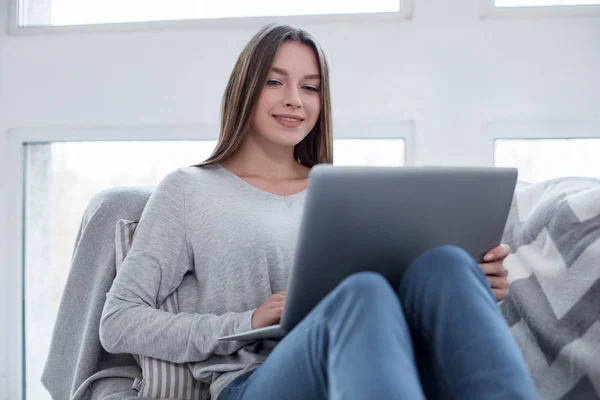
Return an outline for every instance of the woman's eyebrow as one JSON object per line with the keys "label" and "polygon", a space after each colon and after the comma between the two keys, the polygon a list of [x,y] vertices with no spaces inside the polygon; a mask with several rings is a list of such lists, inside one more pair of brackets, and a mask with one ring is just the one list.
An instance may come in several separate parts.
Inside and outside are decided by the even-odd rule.
{"label": "woman's eyebrow", "polygon": [[[280,74],[284,76],[289,76],[288,72],[286,70],[276,67],[272,67],[271,70],[276,73]],[[320,79],[320,74],[309,74],[304,77],[304,79]]]}

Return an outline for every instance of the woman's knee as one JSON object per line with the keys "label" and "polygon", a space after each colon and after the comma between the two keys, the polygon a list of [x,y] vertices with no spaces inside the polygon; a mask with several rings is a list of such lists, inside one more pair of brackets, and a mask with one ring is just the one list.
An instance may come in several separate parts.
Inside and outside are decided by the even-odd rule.
{"label": "woman's knee", "polygon": [[360,272],[351,275],[342,281],[331,294],[331,301],[336,304],[335,308],[339,307],[340,303],[345,308],[352,308],[357,307],[366,312],[370,307],[388,303],[392,301],[398,302],[398,299],[395,291],[381,274],[373,272]]}
{"label": "woman's knee", "polygon": [[421,269],[430,276],[433,274],[440,274],[446,276],[458,273],[463,273],[470,270],[475,270],[477,266],[475,261],[465,250],[460,247],[451,245],[445,245],[430,250],[424,253],[413,262],[413,265]]}
{"label": "woman's knee", "polygon": [[356,294],[369,295],[376,294],[391,288],[385,278],[381,274],[374,272],[363,272],[355,273],[344,279],[339,286],[340,291]]}
{"label": "woman's knee", "polygon": [[458,246],[452,245],[444,245],[430,250],[424,253],[423,253],[422,257],[437,258],[446,260],[450,260],[463,261],[467,259],[471,259],[471,256],[462,248]]}
{"label": "woman's knee", "polygon": [[360,272],[351,275],[342,281],[330,294],[324,304],[324,310],[328,317],[332,318],[339,317],[344,322],[344,326],[352,321],[360,323],[368,316],[375,314],[387,313],[391,310],[399,309],[399,300],[395,291],[381,274],[372,272]]}

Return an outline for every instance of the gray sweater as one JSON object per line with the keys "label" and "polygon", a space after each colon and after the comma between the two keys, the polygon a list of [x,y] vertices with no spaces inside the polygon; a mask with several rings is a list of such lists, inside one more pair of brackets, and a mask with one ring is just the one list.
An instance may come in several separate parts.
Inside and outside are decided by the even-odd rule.
{"label": "gray sweater", "polygon": [[[276,343],[270,341],[248,342],[218,342],[218,337],[250,330],[252,312],[271,295],[284,290],[293,259],[297,235],[306,191],[283,197],[260,190],[220,166],[216,165],[202,168],[193,167],[178,169],[163,179],[153,193],[144,210],[131,248],[108,293],[100,324],[100,340],[108,352],[138,354],[179,363],[190,362],[192,372],[197,379],[211,383],[211,395],[215,399],[222,389],[240,374],[257,367],[267,356]],[[197,298],[188,300],[188,312],[173,314],[156,309],[170,294],[177,290],[187,272],[195,274],[197,286]]]}

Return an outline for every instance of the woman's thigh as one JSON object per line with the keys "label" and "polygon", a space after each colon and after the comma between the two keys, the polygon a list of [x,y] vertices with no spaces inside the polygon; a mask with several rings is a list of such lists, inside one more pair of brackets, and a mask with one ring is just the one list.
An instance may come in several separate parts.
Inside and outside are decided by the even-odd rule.
{"label": "woman's thigh", "polygon": [[411,394],[408,398],[417,399],[423,398],[414,359],[411,337],[395,292],[381,275],[370,273],[359,273],[348,277],[320,302],[299,325],[295,328],[278,344],[262,366],[249,376],[233,382],[224,392],[223,399],[326,399],[330,393],[343,398],[395,398],[398,393]]}
{"label": "woman's thigh", "polygon": [[219,400],[252,400],[287,399],[291,400],[312,399],[327,399],[326,364],[325,352],[322,348],[325,344],[322,330],[312,328],[309,320],[305,320],[279,343],[261,366],[255,370],[240,377],[223,390],[219,396]]}

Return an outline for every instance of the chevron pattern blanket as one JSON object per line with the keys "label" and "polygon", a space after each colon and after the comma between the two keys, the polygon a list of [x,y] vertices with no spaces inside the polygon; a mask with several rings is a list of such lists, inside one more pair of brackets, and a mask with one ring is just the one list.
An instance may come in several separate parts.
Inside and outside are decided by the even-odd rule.
{"label": "chevron pattern blanket", "polygon": [[600,399],[600,180],[588,178],[560,178],[537,184],[524,184],[517,187],[503,238],[513,251],[505,261],[511,283],[510,294],[501,305],[501,309],[523,354],[532,374],[541,399],[564,400]]}

